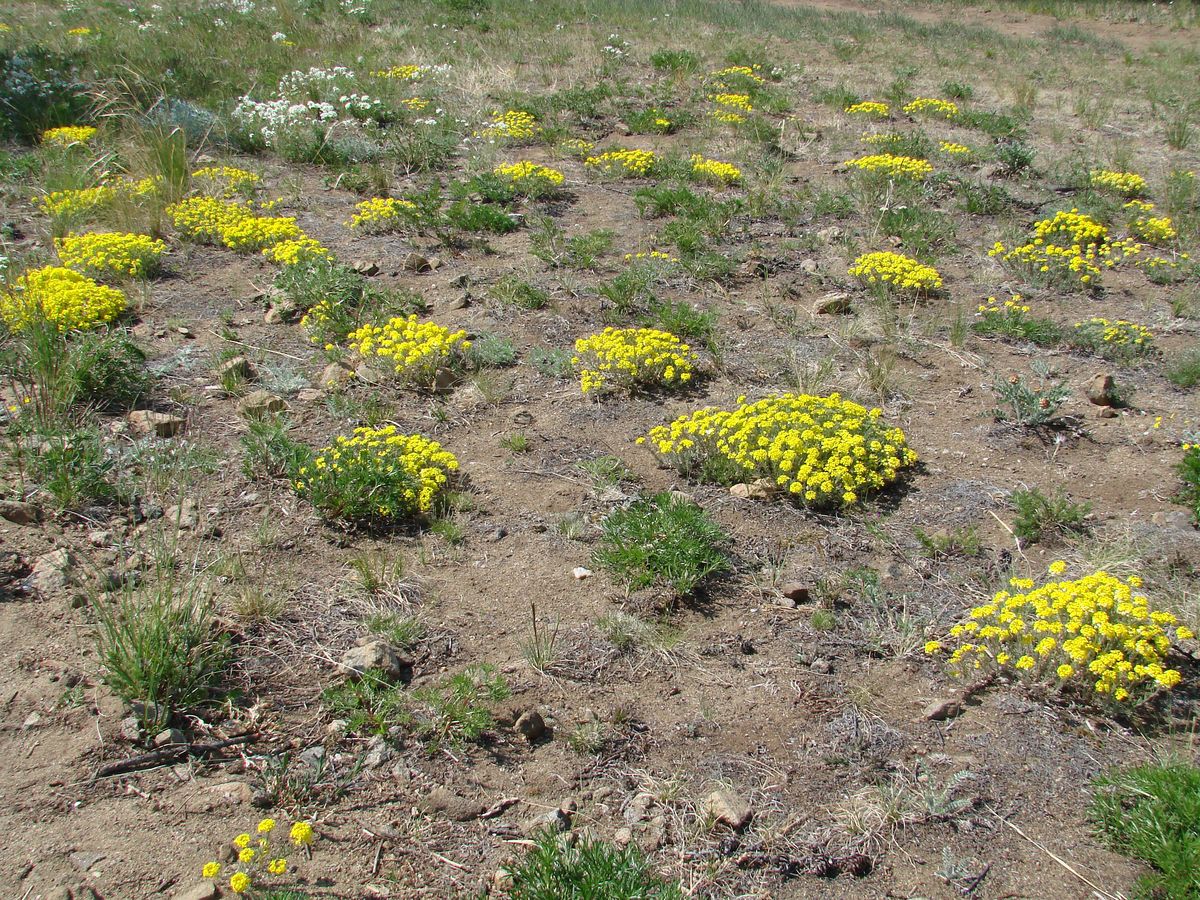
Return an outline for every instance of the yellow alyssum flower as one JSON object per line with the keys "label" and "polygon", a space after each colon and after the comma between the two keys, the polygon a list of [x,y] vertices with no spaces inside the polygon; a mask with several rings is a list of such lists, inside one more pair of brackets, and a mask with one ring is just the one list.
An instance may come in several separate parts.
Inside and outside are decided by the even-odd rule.
{"label": "yellow alyssum flower", "polygon": [[651,386],[674,387],[690,383],[697,358],[688,345],[669,332],[647,328],[621,329],[610,327],[601,332],[576,341],[572,363],[580,375],[581,390],[584,394],[604,392],[619,388],[627,390]]}
{"label": "yellow alyssum flower", "polygon": [[528,161],[521,161],[509,164],[502,164],[492,169],[494,174],[509,181],[512,186],[518,193],[528,196],[540,196],[552,193],[565,182],[563,172],[547,166]]}
{"label": "yellow alyssum flower", "polygon": [[72,189],[52,192],[39,198],[36,202],[46,214],[54,218],[83,219],[114,203],[117,193],[111,186],[101,185],[92,188]]}
{"label": "yellow alyssum flower", "polygon": [[388,360],[392,364],[394,372],[406,383],[423,388],[431,386],[439,369],[456,365],[470,345],[464,330],[453,331],[431,322],[421,322],[415,313],[405,317],[394,317],[381,326],[366,324],[350,333],[347,339],[350,347],[365,358],[376,357]]}
{"label": "yellow alyssum flower", "polygon": [[80,273],[64,267],[48,266],[26,272],[17,279],[12,289],[0,294],[0,316],[11,331],[21,331],[41,318],[61,332],[86,330],[111,322],[126,309],[126,297],[120,290],[100,284]]}
{"label": "yellow alyssum flower", "polygon": [[332,253],[317,240],[307,236],[303,236],[295,239],[281,241],[263,249],[263,256],[273,263],[283,266],[293,266],[320,259],[332,259]]}
{"label": "yellow alyssum flower", "polygon": [[846,161],[845,165],[867,173],[878,174],[894,179],[902,178],[914,181],[923,181],[933,170],[932,165],[926,160],[918,158],[884,153],[870,155]]}
{"label": "yellow alyssum flower", "polygon": [[269,818],[263,818],[258,824],[256,829],[259,834],[268,834],[276,827],[276,820]]}
{"label": "yellow alyssum flower", "polygon": [[853,115],[858,115],[875,118],[884,118],[888,116],[890,112],[890,108],[888,104],[876,101],[862,101],[845,107],[844,112]]}
{"label": "yellow alyssum flower", "polygon": [[881,284],[887,289],[902,292],[922,294],[942,287],[942,279],[937,270],[901,254],[887,251],[869,253],[859,256],[848,270],[849,275],[859,278],[869,284]]}
{"label": "yellow alyssum flower", "polygon": [[510,143],[526,142],[536,138],[542,129],[533,115],[523,111],[508,110],[502,113],[494,113],[490,122],[482,128],[474,132],[474,136]]}
{"label": "yellow alyssum flower", "polygon": [[250,195],[261,183],[261,177],[253,172],[232,166],[221,166],[217,167],[204,167],[191,173],[191,178],[205,193],[229,199],[239,195]]}
{"label": "yellow alyssum flower", "polygon": [[220,863],[213,861],[205,864],[202,869],[202,877],[207,878],[215,878],[220,872],[221,867]]}
{"label": "yellow alyssum flower", "polygon": [[236,894],[243,894],[248,890],[251,885],[251,877],[245,873],[239,872],[230,877],[230,889]]}
{"label": "yellow alyssum flower", "polygon": [[1092,187],[1109,190],[1127,197],[1137,197],[1146,190],[1147,182],[1142,176],[1131,172],[1120,172],[1108,170],[1094,170],[1089,173],[1089,182]]}
{"label": "yellow alyssum flower", "polygon": [[256,251],[280,242],[297,240],[304,236],[293,217],[257,216],[248,203],[234,202],[211,197],[198,196],[185,199],[167,208],[166,213],[182,237],[206,243],[220,244],[240,252]]}
{"label": "yellow alyssum flower", "polygon": [[42,144],[61,147],[68,147],[72,145],[88,143],[99,131],[93,126],[63,126],[43,131],[40,136]]}
{"label": "yellow alyssum flower", "polygon": [[958,115],[959,109],[955,103],[937,98],[918,97],[904,106],[903,111],[910,116],[921,115],[927,115],[950,119]]}
{"label": "yellow alyssum flower", "polygon": [[656,426],[638,442],[649,444],[658,455],[687,475],[721,473],[721,480],[768,481],[796,502],[815,507],[837,507],[854,504],[897,479],[902,470],[916,463],[918,455],[907,446],[902,430],[884,425],[879,409],[868,410],[834,393],[825,397],[803,394],[772,395],[750,404],[741,399],[737,408],[731,410],[709,407],[681,416],[669,425]]}
{"label": "yellow alyssum flower", "polygon": [[348,227],[373,233],[384,233],[397,230],[413,222],[418,210],[416,204],[409,200],[394,198],[373,198],[356,203],[355,213],[348,223]]}
{"label": "yellow alyssum flower", "polygon": [[277,858],[272,860],[267,864],[267,869],[270,874],[277,876],[285,874],[287,869],[287,861],[283,858]]}
{"label": "yellow alyssum flower", "polygon": [[124,233],[90,233],[55,239],[55,248],[64,266],[96,278],[145,278],[155,272],[166,249],[165,243],[147,235]]}
{"label": "yellow alyssum flower", "polygon": [[651,151],[632,149],[618,149],[587,157],[584,162],[586,167],[608,174],[636,177],[644,177],[650,174],[657,160],[656,155]]}
{"label": "yellow alyssum flower", "polygon": [[289,838],[294,845],[299,846],[306,846],[312,844],[315,836],[314,830],[309,822],[295,822],[290,830]]}
{"label": "yellow alyssum flower", "polygon": [[699,179],[722,185],[736,184],[742,180],[742,172],[738,167],[732,164],[716,160],[708,159],[699,154],[693,154],[690,159],[693,176]]}
{"label": "yellow alyssum flower", "polygon": [[962,144],[949,141],[942,141],[938,143],[940,151],[952,156],[966,156],[973,152],[970,147]]}

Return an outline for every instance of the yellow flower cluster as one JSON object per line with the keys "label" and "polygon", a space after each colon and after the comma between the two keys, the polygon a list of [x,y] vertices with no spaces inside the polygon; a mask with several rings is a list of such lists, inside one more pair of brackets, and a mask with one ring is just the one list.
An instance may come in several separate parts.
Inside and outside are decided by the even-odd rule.
{"label": "yellow flower cluster", "polygon": [[[1096,694],[1118,701],[1138,700],[1159,687],[1169,689],[1180,683],[1181,674],[1162,665],[1171,644],[1170,628],[1179,640],[1193,637],[1191,630],[1180,626],[1172,613],[1152,609],[1147,598],[1135,591],[1143,584],[1136,575],[1122,580],[1102,570],[1074,580],[1052,581],[1035,588],[1031,579],[1013,579],[1009,584],[1020,593],[1000,592],[989,602],[973,608],[967,619],[949,630],[956,642],[948,660],[950,668],[961,675],[997,668],[1015,672],[1027,679],[1064,685],[1078,683],[1089,686]],[[942,643],[933,640],[924,648],[930,654],[943,652]],[[1052,575],[1064,571],[1065,563],[1052,563]]]}
{"label": "yellow flower cluster", "polygon": [[88,27],[81,27],[83,26],[70,29],[66,32],[68,35],[75,36],[86,36],[92,34],[92,29]]}
{"label": "yellow flower cluster", "polygon": [[741,181],[742,173],[738,167],[732,164],[716,160],[708,159],[699,154],[693,154],[690,158],[693,176],[699,179],[723,185],[733,184]]}
{"label": "yellow flower cluster", "polygon": [[[395,520],[414,517],[428,512],[459,466],[458,460],[437,442],[419,435],[399,433],[393,425],[378,428],[357,427],[350,437],[338,436],[332,444],[317,451],[309,463],[299,468],[293,488],[325,514],[350,521]],[[294,829],[293,842],[298,841]]]}
{"label": "yellow flower cluster", "polygon": [[587,167],[609,174],[637,177],[645,177],[650,173],[657,160],[656,155],[651,151],[632,149],[619,149],[587,157],[584,163]]}
{"label": "yellow flower cluster", "polygon": [[891,290],[921,294],[942,287],[942,278],[936,269],[901,254],[889,251],[882,251],[859,255],[849,269],[847,274],[861,279],[869,284],[880,284]]}
{"label": "yellow flower cluster", "polygon": [[1037,275],[1090,285],[1108,268],[1112,268],[1124,259],[1141,253],[1143,247],[1133,239],[1109,240],[1108,228],[1088,215],[1074,210],[1057,212],[1053,218],[1036,221],[1032,241],[1010,249],[997,240],[988,256],[999,256],[1003,261],[1015,263]]}
{"label": "yellow flower cluster", "polygon": [[112,321],[126,309],[126,296],[119,290],[99,283],[71,269],[60,267],[48,266],[28,271],[20,276],[12,289],[0,295],[0,316],[11,331],[19,331],[41,319],[60,331],[87,330]]}
{"label": "yellow flower cluster", "polygon": [[503,113],[494,113],[490,123],[474,133],[475,137],[499,139],[514,143],[528,141],[534,138],[541,132],[541,128],[532,114],[522,111],[509,110]]}
{"label": "yellow flower cluster", "polygon": [[745,114],[753,112],[754,108],[751,102],[751,97],[747,94],[723,92],[712,95],[708,98],[717,105],[717,109],[709,114],[714,118],[725,123],[738,123],[745,120]]}
{"label": "yellow flower cluster", "polygon": [[408,97],[399,101],[405,108],[412,112],[423,112],[430,104],[430,100],[418,96]]}
{"label": "yellow flower cluster", "polygon": [[[252,872],[258,869],[257,877],[264,873],[271,876],[279,876],[287,873],[288,863],[286,856],[273,855],[269,835],[277,827],[274,819],[266,818],[259,822],[256,829],[257,841],[248,833],[239,834],[231,842],[236,852],[236,861],[228,883],[233,894],[245,894],[255,882]],[[307,822],[297,822],[292,827],[292,843],[298,847],[311,842],[312,828]],[[213,861],[204,864],[201,870],[202,878],[213,879],[219,877],[223,868],[221,862]],[[297,829],[302,827],[308,830],[309,840],[303,843],[296,840]]]}
{"label": "yellow flower cluster", "polygon": [[417,212],[417,206],[411,201],[393,198],[372,198],[356,204],[355,213],[349,222],[348,227],[374,233],[384,233],[396,230],[413,221],[413,217]]}
{"label": "yellow flower cluster", "polygon": [[934,98],[918,97],[903,107],[904,112],[912,117],[919,114],[935,116],[946,119],[951,119],[958,115],[959,110],[956,104],[950,101]]}
{"label": "yellow flower cluster", "polygon": [[882,153],[870,155],[847,161],[846,165],[864,172],[882,175],[892,179],[902,178],[922,182],[934,169],[926,159]]}
{"label": "yellow flower cluster", "polygon": [[845,107],[844,112],[848,114],[857,115],[874,118],[884,118],[888,116],[890,112],[890,108],[888,104],[876,101],[862,101]]}
{"label": "yellow flower cluster", "polygon": [[248,204],[226,201],[214,197],[189,197],[167,208],[167,215],[183,237],[202,242],[220,244],[241,252],[259,250],[281,242],[297,240],[305,236],[292,217],[257,216]]}
{"label": "yellow flower cluster", "polygon": [[518,193],[533,196],[545,195],[551,193],[564,183],[564,174],[558,170],[529,161],[521,161],[510,164],[503,164],[494,168],[493,174],[507,179]]}
{"label": "yellow flower cluster", "polygon": [[803,394],[781,394],[747,404],[741,397],[737,409],[730,411],[710,407],[682,416],[669,425],[656,427],[638,443],[649,441],[654,450],[685,474],[695,474],[705,479],[726,482],[763,479],[798,502],[815,507],[853,506],[869,492],[880,489],[897,478],[901,469],[915,464],[918,455],[907,446],[902,430],[884,425],[879,408],[869,410],[834,393],[826,397]]}
{"label": "yellow flower cluster", "polygon": [[166,243],[146,235],[126,233],[89,233],[84,235],[70,236],[55,241],[56,251],[64,266],[96,278],[144,278],[156,272],[161,257],[166,251]]}
{"label": "yellow flower cluster", "polygon": [[691,381],[696,357],[688,345],[669,332],[646,328],[619,329],[608,326],[603,332],[575,341],[572,364],[579,372],[582,393],[604,392],[618,388],[627,390],[647,386],[681,386]]}
{"label": "yellow flower cluster", "polygon": [[1022,295],[1013,293],[1010,298],[1000,303],[995,296],[988,297],[986,301],[977,307],[977,312],[985,316],[995,315],[1004,317],[1029,313],[1032,308],[1021,303]]}
{"label": "yellow flower cluster", "polygon": [[878,132],[876,133],[863,133],[859,139],[864,143],[878,146],[887,145],[894,145],[899,143],[905,138],[902,134],[895,132]]}
{"label": "yellow flower cluster", "polygon": [[391,66],[387,69],[371,71],[373,77],[404,81],[419,81],[432,71],[432,67],[425,65],[408,64]]}
{"label": "yellow flower cluster", "polygon": [[264,248],[263,254],[270,262],[283,266],[298,265],[320,259],[328,259],[332,257],[332,253],[317,240],[307,236],[302,236],[298,238],[281,241]]}
{"label": "yellow flower cluster", "polygon": [[1136,173],[1105,170],[1093,170],[1089,176],[1089,183],[1093,187],[1114,192],[1127,197],[1136,197],[1143,193],[1147,186],[1146,180]]}
{"label": "yellow flower cluster", "polygon": [[1164,217],[1139,217],[1130,224],[1130,230],[1137,236],[1151,244],[1161,246],[1169,243],[1177,237],[1178,233],[1171,218],[1163,216]]}
{"label": "yellow flower cluster", "polygon": [[570,138],[561,142],[558,146],[560,152],[566,155],[582,159],[586,158],[591,155],[595,147],[595,143],[579,138]]}
{"label": "yellow flower cluster", "polygon": [[96,127],[86,126],[64,126],[43,131],[41,135],[41,142],[45,145],[64,147],[79,144],[86,144],[98,133]]}
{"label": "yellow flower cluster", "polygon": [[226,198],[232,198],[239,195],[250,195],[261,183],[261,177],[253,172],[230,166],[204,167],[190,174],[193,181],[200,182],[205,193]]}
{"label": "yellow flower cluster", "polygon": [[669,264],[679,263],[679,259],[661,251],[652,251],[647,252],[642,250],[636,253],[628,253],[624,255],[623,259],[628,262],[648,261],[652,264],[660,263]]}
{"label": "yellow flower cluster", "polygon": [[759,73],[761,68],[758,64],[752,66],[734,65],[709,73],[709,79],[715,82],[721,82],[732,79],[743,79],[757,85],[765,84],[765,80]]}
{"label": "yellow flower cluster", "polygon": [[973,152],[969,146],[949,141],[942,141],[938,143],[940,151],[952,156],[962,156],[969,155]]}
{"label": "yellow flower cluster", "polygon": [[394,317],[382,326],[367,324],[350,333],[347,338],[350,346],[365,358],[373,356],[389,360],[393,365],[394,371],[405,382],[425,389],[432,385],[439,369],[453,366],[461,361],[461,354],[470,347],[465,330],[453,331],[431,322],[420,322],[416,313],[405,317]]}
{"label": "yellow flower cluster", "polygon": [[70,189],[52,192],[38,199],[38,204],[47,215],[56,218],[80,219],[89,216],[113,203],[116,197],[116,192],[111,186],[101,185],[96,187],[79,189]]}
{"label": "yellow flower cluster", "polygon": [[1109,350],[1120,356],[1135,356],[1149,353],[1153,348],[1153,333],[1143,325],[1121,319],[1113,321],[1100,317],[1094,317],[1074,324],[1075,342],[1102,351]]}

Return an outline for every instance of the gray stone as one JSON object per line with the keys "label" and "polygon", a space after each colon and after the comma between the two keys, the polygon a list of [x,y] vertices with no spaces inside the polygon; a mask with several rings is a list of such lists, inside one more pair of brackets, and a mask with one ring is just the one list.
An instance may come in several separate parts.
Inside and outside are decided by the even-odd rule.
{"label": "gray stone", "polygon": [[367,363],[363,362],[356,367],[354,373],[356,377],[365,382],[372,385],[381,383],[385,377],[383,372]]}
{"label": "gray stone", "polygon": [[1086,396],[1090,403],[1099,406],[1115,406],[1118,399],[1115,387],[1115,383],[1112,375],[1107,373],[1099,373],[1092,378],[1086,389]]}
{"label": "gray stone", "polygon": [[514,726],[516,731],[524,737],[528,742],[533,743],[540,739],[545,734],[546,730],[544,719],[537,710],[528,710],[520,715],[517,719]]}
{"label": "gray stone", "polygon": [[252,363],[245,356],[239,355],[227,360],[219,365],[217,369],[218,376],[225,377],[234,377],[249,381],[257,378],[257,373]]}
{"label": "gray stone", "polygon": [[240,400],[237,406],[238,413],[244,417],[251,418],[261,418],[269,414],[280,412],[286,409],[287,404],[283,399],[263,389],[258,389],[248,394]]}
{"label": "gray stone", "polygon": [[322,373],[320,382],[323,386],[330,387],[339,387],[344,385],[352,379],[355,373],[351,368],[340,362],[333,362],[326,366]]}
{"label": "gray stone", "polygon": [[361,677],[366,671],[376,670],[388,681],[411,681],[413,662],[411,658],[401,656],[391,645],[381,640],[369,640],[361,645],[351,648],[344,653],[339,665],[339,672],[350,677]]}
{"label": "gray stone", "polygon": [[704,800],[704,810],[712,819],[714,823],[726,825],[736,831],[741,831],[749,824],[753,817],[753,811],[749,804],[739,796],[729,790],[721,789],[712,792]]}
{"label": "gray stone", "polygon": [[378,274],[380,270],[380,266],[378,262],[360,259],[352,261],[351,268],[359,274],[368,277]]}
{"label": "gray stone", "polygon": [[432,260],[417,252],[410,252],[405,258],[403,262],[403,268],[407,271],[419,273],[426,273],[433,270],[435,267]]}
{"label": "gray stone", "polygon": [[814,313],[820,315],[838,315],[848,313],[852,310],[852,303],[850,295],[845,293],[832,293],[826,295],[814,305]]}
{"label": "gray stone", "polygon": [[161,438],[168,438],[176,436],[185,427],[185,421],[182,417],[150,410],[133,410],[127,416],[127,420],[135,432],[143,436],[148,436],[152,435]]}
{"label": "gray stone", "polygon": [[454,821],[467,821],[477,818],[483,810],[482,804],[468,799],[456,794],[445,787],[437,786],[421,801],[421,806],[426,812],[444,817]]}
{"label": "gray stone", "polygon": [[931,721],[942,721],[956,717],[962,713],[963,705],[960,700],[953,698],[942,698],[934,701],[927,705],[923,713],[923,719]]}
{"label": "gray stone", "polygon": [[368,743],[366,752],[362,758],[363,766],[369,769],[378,768],[394,758],[394,752],[384,737],[375,735]]}
{"label": "gray stone", "polygon": [[64,547],[39,557],[34,562],[27,583],[27,587],[44,595],[66,590],[76,586],[80,583],[77,571],[77,561],[71,552]]}
{"label": "gray stone", "polygon": [[776,485],[767,479],[758,479],[753,482],[734,484],[729,489],[732,496],[742,499],[754,499],[758,500],[769,499],[778,491]]}
{"label": "gray stone", "polygon": [[448,368],[439,368],[435,374],[432,389],[438,393],[444,393],[452,390],[459,380],[458,375],[452,370]]}
{"label": "gray stone", "polygon": [[814,274],[818,271],[818,266],[815,260],[811,259],[806,259],[800,262],[798,267],[800,271],[806,274]]}
{"label": "gray stone", "polygon": [[219,896],[218,890],[216,884],[210,881],[206,881],[180,890],[173,894],[173,900],[216,900]]}
{"label": "gray stone", "polygon": [[42,510],[34,504],[12,500],[0,500],[0,517],[19,525],[33,525],[39,523],[42,519]]}
{"label": "gray stone", "polygon": [[170,745],[180,745],[188,743],[186,735],[179,729],[172,728],[165,729],[156,734],[152,743],[155,748],[161,748]]}
{"label": "gray stone", "polygon": [[524,831],[528,836],[541,831],[549,831],[553,833],[562,833],[570,830],[572,825],[572,816],[568,811],[558,808],[539,815],[527,820],[524,826]]}
{"label": "gray stone", "polygon": [[807,603],[811,601],[811,596],[809,587],[801,582],[795,581],[783,582],[779,589],[782,596],[797,603]]}
{"label": "gray stone", "polygon": [[830,674],[832,671],[832,664],[827,658],[819,658],[810,663],[810,670],[818,674]]}
{"label": "gray stone", "polygon": [[141,721],[135,716],[129,716],[121,720],[119,732],[119,736],[124,740],[131,743],[138,743],[142,740],[143,732]]}
{"label": "gray stone", "polygon": [[183,500],[180,504],[169,506],[164,513],[164,517],[168,522],[175,523],[180,530],[193,530],[199,525],[199,516],[198,505],[195,500],[189,498]]}

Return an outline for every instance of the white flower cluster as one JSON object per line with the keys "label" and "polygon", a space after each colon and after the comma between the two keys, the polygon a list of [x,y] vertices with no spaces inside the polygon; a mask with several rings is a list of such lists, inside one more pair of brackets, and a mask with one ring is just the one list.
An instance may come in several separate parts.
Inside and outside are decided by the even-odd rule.
{"label": "white flower cluster", "polygon": [[325,69],[313,67],[306,72],[297,70],[284,75],[278,83],[278,97],[260,102],[247,96],[242,97],[233,111],[233,119],[245,129],[260,136],[266,146],[273,147],[290,132],[307,127],[328,128],[348,120],[370,124],[382,124],[390,118],[390,112],[382,101],[354,89],[358,83],[354,70],[338,66]]}
{"label": "white flower cluster", "polygon": [[601,51],[607,55],[615,59],[622,59],[627,55],[630,48],[630,44],[622,39],[617,32],[609,35],[607,42]]}

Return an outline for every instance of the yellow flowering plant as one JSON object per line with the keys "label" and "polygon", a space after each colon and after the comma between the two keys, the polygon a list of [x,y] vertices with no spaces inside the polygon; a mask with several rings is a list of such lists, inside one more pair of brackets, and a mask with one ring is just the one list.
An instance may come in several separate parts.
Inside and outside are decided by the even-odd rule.
{"label": "yellow flowering plant", "polygon": [[1087,350],[1105,359],[1120,362],[1130,362],[1152,356],[1157,352],[1151,331],[1142,325],[1122,319],[1112,320],[1101,317],[1093,317],[1075,324],[1070,338],[1072,346]]}
{"label": "yellow flowering plant", "polygon": [[224,199],[232,199],[239,196],[251,197],[261,184],[261,177],[255,173],[232,166],[220,166],[218,167],[204,167],[191,173],[192,185],[203,194]]}
{"label": "yellow flowering plant", "polygon": [[523,111],[508,110],[493,113],[491,121],[475,132],[474,137],[510,145],[527,144],[537,139],[543,130],[533,115]]}
{"label": "yellow flowering plant", "polygon": [[723,92],[710,95],[709,99],[714,103],[716,108],[710,112],[710,116],[718,121],[729,124],[735,124],[743,122],[748,114],[754,111],[751,95],[742,93]]}
{"label": "yellow flowering plant", "polygon": [[105,184],[89,188],[55,191],[38,198],[36,203],[45,214],[51,218],[53,228],[56,234],[60,234],[77,225],[91,220],[104,210],[110,207],[117,198],[117,191],[112,187]]}
{"label": "yellow flowering plant", "polygon": [[263,249],[263,255],[271,262],[284,267],[302,265],[319,260],[332,260],[332,252],[315,239],[307,236],[302,236],[297,238],[285,240],[271,245]]}
{"label": "yellow flowering plant", "polygon": [[431,389],[440,369],[452,370],[461,369],[465,361],[465,353],[471,346],[464,330],[453,331],[431,322],[421,322],[415,313],[405,317],[394,317],[382,325],[366,324],[350,333],[348,339],[350,347],[365,358],[375,357],[388,361],[401,382],[420,389]]}
{"label": "yellow flowering plant", "polygon": [[923,295],[942,287],[942,278],[936,269],[901,254],[889,251],[882,251],[859,255],[848,270],[848,274],[861,280],[866,284],[879,287],[886,293]]}
{"label": "yellow flowering plant", "polygon": [[1142,245],[1132,238],[1118,240],[1111,237],[1106,226],[1078,209],[1057,212],[1053,217],[1035,222],[1032,235],[1026,244],[1010,247],[997,240],[988,254],[1023,271],[1037,284],[1062,289],[1097,287],[1103,272],[1116,266],[1127,258],[1135,257],[1143,251]]}
{"label": "yellow flowering plant", "polygon": [[592,142],[581,138],[570,138],[560,142],[557,146],[558,153],[579,159],[585,159],[592,155],[596,145]]}
{"label": "yellow flowering plant", "polygon": [[168,207],[166,213],[182,237],[203,243],[222,245],[240,252],[257,251],[281,242],[298,240],[304,236],[294,217],[258,216],[249,203],[224,200],[215,197],[197,196],[185,199]]}
{"label": "yellow flowering plant", "polygon": [[947,119],[951,119],[957,116],[959,112],[958,106],[953,102],[935,98],[918,97],[904,106],[903,111],[910,116],[927,116]]}
{"label": "yellow flowering plant", "polygon": [[394,232],[415,224],[419,214],[418,206],[410,200],[394,198],[373,198],[356,203],[355,213],[347,224],[349,228],[369,233],[380,234]]}
{"label": "yellow flowering plant", "polygon": [[1147,183],[1143,177],[1135,173],[1106,170],[1094,170],[1089,173],[1089,183],[1093,188],[1109,191],[1127,197],[1138,197],[1146,191]]}
{"label": "yellow flowering plant", "polygon": [[883,176],[890,179],[905,179],[913,181],[923,181],[932,173],[933,167],[928,161],[923,159],[887,153],[869,155],[855,159],[846,161],[845,165],[864,173]]}
{"label": "yellow flowering plant", "polygon": [[429,513],[459,465],[455,456],[442,448],[438,442],[416,434],[402,434],[390,425],[377,428],[359,427],[349,436],[338,436],[332,444],[320,449],[298,466],[292,485],[297,494],[309,500],[317,510],[327,517],[360,524],[390,523],[413,519]]}
{"label": "yellow flowering plant", "polygon": [[890,113],[890,106],[886,103],[875,101],[863,101],[851,105],[844,108],[844,112],[851,115],[860,116],[870,118],[886,118]]}
{"label": "yellow flowering plant", "polygon": [[[260,887],[268,887],[279,883],[275,880],[289,872],[289,862],[286,847],[278,847],[272,837],[278,826],[275,819],[265,818],[259,821],[253,833],[242,833],[233,838],[231,842],[235,861],[227,865],[214,861],[206,862],[201,869],[202,877],[209,880],[227,879],[230,891],[236,895],[242,895]],[[312,844],[315,834],[310,822],[295,822],[290,830],[289,841],[296,848],[307,847]]]}
{"label": "yellow flowering plant", "polygon": [[647,328],[621,328],[607,327],[603,332],[575,341],[572,363],[579,375],[581,390],[585,395],[650,387],[676,387],[688,384],[692,379],[697,358],[688,345],[669,332]]}
{"label": "yellow flowering plant", "polygon": [[529,161],[521,161],[515,163],[499,165],[493,169],[493,174],[506,182],[517,195],[533,198],[554,196],[565,181],[562,171]]}
{"label": "yellow flowering plant", "polygon": [[[929,655],[948,653],[946,661],[949,672],[964,677],[998,671],[1027,681],[1040,682],[1061,689],[1081,689],[1091,698],[1133,703],[1145,700],[1154,690],[1174,688],[1182,678],[1179,672],[1164,665],[1173,641],[1194,638],[1191,630],[1178,624],[1175,615],[1152,607],[1148,598],[1139,592],[1143,582],[1137,575],[1123,579],[1102,570],[1076,579],[1050,580],[1037,587],[1031,578],[1014,578],[1009,582],[1014,591],[1000,591],[988,602],[973,608],[964,620],[950,629],[948,642],[930,641],[924,648]],[[1064,574],[1067,565],[1058,560],[1051,564],[1051,576]]]}
{"label": "yellow flowering plant", "polygon": [[94,126],[63,126],[42,131],[40,138],[43,145],[61,148],[68,148],[73,146],[86,145],[95,137],[98,131]]}
{"label": "yellow flowering plant", "polygon": [[158,271],[161,258],[166,252],[166,244],[147,235],[124,233],[90,233],[81,235],[74,235],[55,240],[55,248],[64,266],[94,278],[109,279],[148,278]]}
{"label": "yellow flowering plant", "polygon": [[126,309],[126,299],[124,293],[114,288],[100,284],[84,275],[69,268],[49,266],[24,272],[16,281],[13,288],[0,295],[0,316],[11,331],[19,331],[42,319],[60,332],[88,330],[113,321]]}
{"label": "yellow flowering plant", "polygon": [[805,394],[773,395],[749,404],[742,397],[734,410],[709,407],[681,416],[670,424],[653,428],[639,443],[648,443],[657,455],[685,475],[722,483],[757,481],[803,505],[820,508],[852,506],[898,479],[903,470],[917,463],[917,454],[907,446],[903,431],[883,423],[881,409],[867,409],[834,393],[824,397]]}
{"label": "yellow flowering plant", "polygon": [[699,154],[693,154],[690,158],[692,177],[697,180],[724,186],[739,183],[742,179],[742,171],[736,166],[726,162],[706,158]]}
{"label": "yellow flowering plant", "polygon": [[624,177],[646,177],[651,174],[657,162],[657,157],[653,151],[633,149],[616,149],[587,157],[584,162],[587,168],[609,176]]}
{"label": "yellow flowering plant", "polygon": [[962,158],[972,155],[973,151],[970,147],[959,143],[948,141],[939,141],[939,150],[948,156]]}

